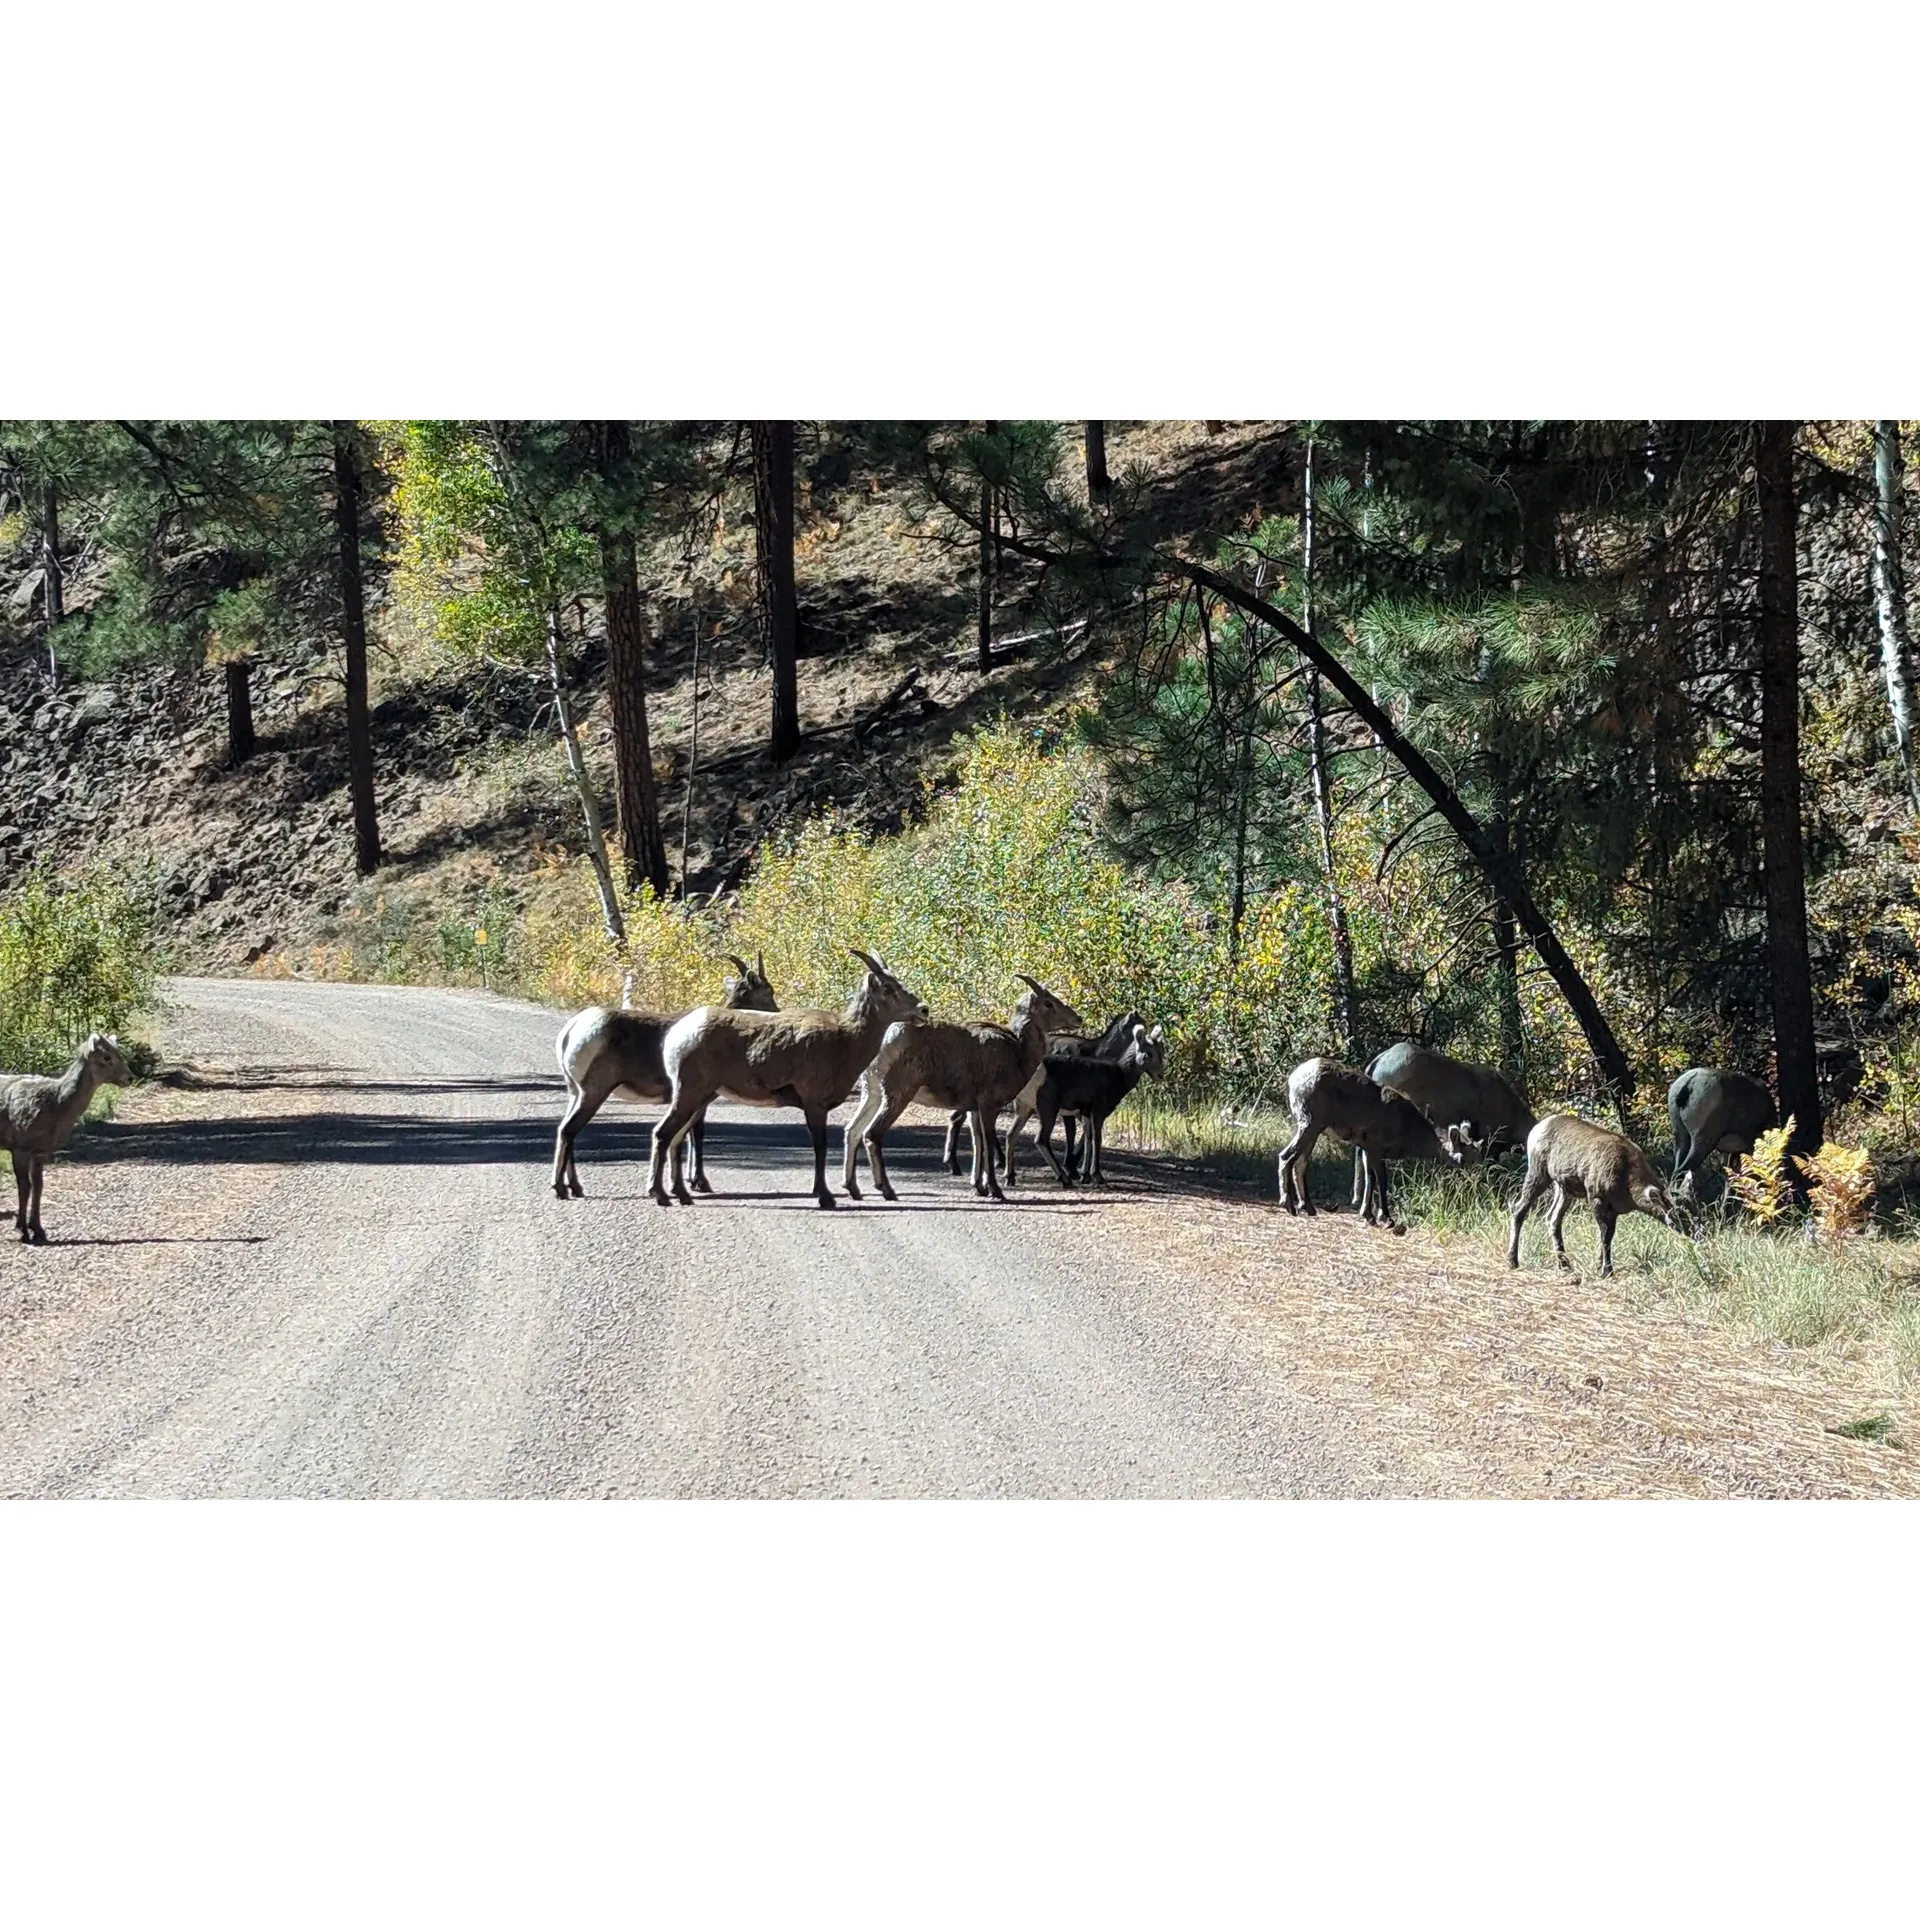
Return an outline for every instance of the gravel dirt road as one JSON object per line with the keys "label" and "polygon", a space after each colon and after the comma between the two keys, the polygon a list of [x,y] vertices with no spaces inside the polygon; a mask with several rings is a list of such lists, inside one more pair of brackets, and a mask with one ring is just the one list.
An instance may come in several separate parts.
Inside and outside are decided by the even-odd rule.
{"label": "gravel dirt road", "polygon": [[891,1158],[903,1202],[814,1207],[806,1136],[796,1116],[717,1106],[708,1139],[715,1198],[663,1211],[644,1197],[652,1108],[608,1107],[581,1138],[582,1201],[554,1201],[547,1173],[560,1100],[552,1012],[475,993],[238,980],[174,981],[164,1053],[189,1071],[84,1134],[47,1180],[48,1248],[0,1252],[0,1484],[11,1495],[261,1496],[1336,1495],[1409,1490],[1195,1297],[1147,1288],[1117,1226],[1161,1203],[1137,1182],[1085,1200],[1033,1179],[997,1208],[936,1169],[932,1129],[913,1130]]}

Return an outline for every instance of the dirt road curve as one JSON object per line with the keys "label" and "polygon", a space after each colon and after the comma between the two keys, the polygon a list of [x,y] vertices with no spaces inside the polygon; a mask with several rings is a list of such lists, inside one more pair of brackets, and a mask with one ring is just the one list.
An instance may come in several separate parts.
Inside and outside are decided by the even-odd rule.
{"label": "dirt road curve", "polygon": [[1032,1181],[1008,1207],[990,1208],[935,1168],[931,1130],[915,1131],[891,1160],[904,1203],[814,1208],[804,1130],[789,1117],[718,1107],[708,1141],[716,1199],[664,1212],[644,1199],[651,1108],[607,1109],[581,1139],[585,1201],[556,1203],[546,1183],[558,1098],[551,1012],[469,993],[239,981],[177,981],[165,1043],[193,1074],[84,1135],[47,1180],[48,1249],[0,1251],[0,1491],[17,1495],[1194,1495],[1394,1492],[1404,1484],[1233,1337],[1197,1295],[1142,1286],[1115,1223],[1165,1203],[1136,1185],[1087,1202]]}

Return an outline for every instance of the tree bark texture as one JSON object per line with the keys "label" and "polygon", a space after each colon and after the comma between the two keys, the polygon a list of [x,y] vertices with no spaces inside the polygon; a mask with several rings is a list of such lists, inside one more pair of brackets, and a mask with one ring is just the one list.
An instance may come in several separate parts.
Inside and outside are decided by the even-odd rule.
{"label": "tree bark texture", "polygon": [[794,469],[795,423],[788,421],[758,421],[749,423],[755,485],[758,614],[763,643],[772,671],[771,756],[777,761],[787,760],[799,749],[799,725],[797,695],[797,606],[794,570]]}
{"label": "tree bark texture", "polygon": [[1916,766],[1910,644],[1906,614],[1902,538],[1902,469],[1898,421],[1878,421],[1874,431],[1876,490],[1874,581],[1883,670],[1898,758],[1914,805],[1920,810],[1920,772]]}
{"label": "tree bark texture", "polygon": [[60,543],[57,483],[49,478],[43,485],[42,510],[43,605],[45,614],[49,677],[58,684],[57,631],[64,618],[64,589]]}
{"label": "tree bark texture", "polygon": [[[615,520],[601,524],[599,533],[616,781],[616,827],[625,881],[630,890],[649,882],[656,898],[665,899],[670,885],[651,751],[645,688],[644,650],[647,625],[637,574],[636,542],[632,530]],[[602,484],[612,491],[631,458],[630,424],[622,420],[599,422],[595,441]]]}
{"label": "tree bark texture", "polygon": [[582,812],[589,858],[593,866],[607,934],[616,948],[625,947],[625,930],[606,854],[604,827],[576,729],[565,679],[561,622],[557,606],[549,605],[546,616],[546,652],[557,730]]}
{"label": "tree bark texture", "polygon": [[1085,454],[1087,481],[1090,500],[1102,500],[1110,490],[1110,479],[1107,467],[1103,421],[1086,421],[1085,425]]}
{"label": "tree bark texture", "polygon": [[1413,743],[1404,737],[1387,713],[1318,639],[1282,610],[1249,593],[1225,575],[1196,563],[1173,559],[1168,563],[1197,585],[1205,587],[1276,632],[1323,675],[1362,722],[1371,729],[1450,826],[1493,887],[1505,898],[1578,1022],[1607,1086],[1622,1106],[1633,1095],[1633,1072],[1592,992],[1530,894],[1510,858],[1501,855],[1453,789]]}
{"label": "tree bark texture", "polygon": [[[998,529],[995,490],[989,478],[983,474],[981,483],[978,586],[977,664],[981,673],[990,672],[993,666],[992,603]],[[985,425],[986,434],[990,437],[996,432],[997,423],[989,420]]]}
{"label": "tree bark texture", "polygon": [[224,663],[229,748],[228,763],[232,768],[242,765],[252,756],[256,745],[252,711],[250,678],[252,661],[245,659],[230,659]]}
{"label": "tree bark texture", "polygon": [[357,462],[355,422],[335,420],[332,424],[335,488],[336,530],[345,652],[346,719],[349,773],[357,871],[363,876],[372,874],[380,864],[381,854],[375,797],[367,681],[366,626],[360,543],[361,486]]}
{"label": "tree bark texture", "polygon": [[1802,1156],[1818,1150],[1823,1137],[1817,1070],[1802,847],[1797,610],[1797,514],[1793,467],[1795,422],[1761,422],[1755,462],[1760,530],[1759,562],[1761,723],[1761,780],[1768,939],[1780,1110],[1797,1121],[1791,1151]]}

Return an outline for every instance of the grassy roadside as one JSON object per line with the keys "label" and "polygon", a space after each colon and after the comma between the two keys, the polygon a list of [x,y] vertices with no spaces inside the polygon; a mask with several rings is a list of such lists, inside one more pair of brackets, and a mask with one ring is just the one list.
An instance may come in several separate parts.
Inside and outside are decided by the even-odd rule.
{"label": "grassy roadside", "polygon": [[[1910,1425],[1920,1409],[1920,1248],[1910,1207],[1885,1201],[1869,1233],[1834,1242],[1813,1238],[1803,1219],[1777,1229],[1762,1228],[1726,1194],[1687,1210],[1691,1237],[1676,1236],[1652,1220],[1631,1216],[1617,1229],[1614,1279],[1596,1281],[1598,1243],[1590,1209],[1577,1202],[1566,1223],[1568,1250],[1584,1286],[1604,1285],[1645,1316],[1714,1324],[1763,1345],[1831,1353],[1858,1361],[1866,1381],[1890,1403],[1904,1403]],[[1138,1094],[1109,1125],[1109,1144],[1178,1162],[1226,1197],[1276,1206],[1275,1159],[1292,1125],[1269,1107],[1246,1116]],[[1513,1157],[1461,1173],[1410,1164],[1394,1172],[1395,1213],[1406,1223],[1498,1263],[1505,1263],[1511,1203],[1520,1183],[1523,1163]],[[1350,1212],[1351,1155],[1324,1144],[1310,1170],[1315,1204]],[[1523,1269],[1551,1268],[1553,1257],[1542,1207],[1527,1223],[1521,1251]],[[1868,1415],[1853,1438],[1896,1440],[1892,1421]]]}

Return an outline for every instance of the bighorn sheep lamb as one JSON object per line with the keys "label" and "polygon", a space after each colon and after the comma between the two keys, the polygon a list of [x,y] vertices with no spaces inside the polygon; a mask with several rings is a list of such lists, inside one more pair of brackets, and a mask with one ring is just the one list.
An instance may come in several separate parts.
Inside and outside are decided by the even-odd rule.
{"label": "bighorn sheep lamb", "polygon": [[[1501,1074],[1489,1068],[1455,1060],[1434,1049],[1404,1040],[1380,1052],[1366,1069],[1370,1079],[1411,1099],[1437,1128],[1459,1124],[1480,1144],[1483,1156],[1490,1159],[1510,1149],[1522,1153],[1536,1119],[1519,1093]],[[1364,1158],[1356,1151],[1353,1202],[1357,1208],[1363,1203]]]}
{"label": "bighorn sheep lamb", "polygon": [[1287,1082],[1287,1097],[1297,1131],[1278,1156],[1281,1197],[1290,1214],[1302,1208],[1310,1218],[1315,1214],[1306,1175],[1314,1146],[1323,1131],[1354,1145],[1361,1153],[1365,1175],[1361,1205],[1362,1221],[1391,1225],[1387,1162],[1408,1159],[1439,1161],[1462,1168],[1478,1161],[1481,1148],[1458,1122],[1439,1128],[1408,1098],[1356,1069],[1327,1057],[1313,1057],[1296,1067]]}
{"label": "bighorn sheep lamb", "polygon": [[[721,1092],[752,1104],[799,1107],[806,1120],[815,1153],[814,1198],[823,1209],[836,1205],[826,1181],[826,1118],[831,1109],[846,1099],[895,1021],[927,1018],[928,1007],[873,955],[853,950],[866,972],[843,1013],[814,1010],[763,1012],[744,1009],[702,1008],[685,1015],[668,1030],[661,1050],[673,1091],[669,1111],[654,1129],[649,1192],[661,1206],[670,1204],[663,1180],[666,1149],[677,1143],[699,1113]],[[691,1205],[676,1155],[673,1200]]]}
{"label": "bighorn sheep lamb", "polygon": [[913,1022],[890,1026],[862,1080],[860,1106],[844,1131],[844,1188],[850,1198],[860,1199],[855,1157],[863,1141],[877,1190],[889,1202],[897,1198],[884,1169],[883,1138],[905,1107],[922,1094],[930,1104],[963,1110],[971,1123],[975,1194],[1004,1200],[996,1165],[996,1119],[1000,1111],[1043,1065],[1049,1034],[1081,1025],[1078,1013],[1027,974],[1017,975],[1024,988],[1012,1017],[1004,1026],[986,1022]]}
{"label": "bighorn sheep lamb", "polygon": [[1548,1220],[1560,1267],[1571,1270],[1562,1235],[1564,1215],[1572,1199],[1584,1196],[1591,1201],[1601,1240],[1601,1277],[1612,1275],[1611,1249],[1617,1217],[1637,1210],[1680,1232],[1670,1197],[1645,1153],[1629,1138],[1569,1114],[1557,1114],[1540,1121],[1528,1136],[1528,1171],[1511,1211],[1509,1265],[1518,1268],[1522,1227],[1529,1212],[1550,1186],[1556,1191]]}
{"label": "bighorn sheep lamb", "polygon": [[[593,1007],[575,1014],[556,1037],[556,1056],[571,1099],[557,1132],[551,1185],[557,1199],[582,1196],[575,1161],[575,1139],[611,1095],[662,1105],[671,1099],[671,1085],[661,1056],[666,1032],[680,1016]],[[777,1002],[765,973],[762,953],[751,967],[739,956],[726,956],[736,971],[725,983],[721,1005],[776,1012]],[[694,1190],[712,1192],[704,1170],[704,1109],[691,1126]]]}
{"label": "bighorn sheep lamb", "polygon": [[65,1145],[101,1084],[128,1085],[132,1076],[115,1036],[95,1032],[82,1044],[67,1071],[58,1077],[24,1074],[0,1075],[0,1148],[10,1149],[18,1196],[17,1229],[21,1241],[42,1246],[48,1241],[40,1220],[45,1161]]}
{"label": "bighorn sheep lamb", "polygon": [[1759,1134],[1775,1126],[1775,1107],[1770,1092],[1761,1081],[1741,1073],[1696,1067],[1683,1071],[1670,1086],[1667,1103],[1676,1145],[1671,1188],[1677,1195],[1691,1188],[1695,1175],[1716,1151],[1730,1164],[1752,1151]]}
{"label": "bighorn sheep lamb", "polygon": [[[1165,1042],[1162,1027],[1143,1028],[1136,1023],[1118,1060],[1065,1057],[1047,1059],[1036,1104],[1039,1148],[1064,1185],[1074,1184],[1073,1122],[1076,1117],[1082,1122],[1086,1139],[1086,1165],[1078,1176],[1083,1182],[1104,1184],[1101,1154],[1105,1121],[1144,1075],[1156,1077],[1164,1070]],[[1067,1162],[1064,1166],[1052,1151],[1051,1134],[1055,1118],[1066,1115]],[[1013,1160],[1009,1154],[1005,1176],[1010,1185],[1014,1182]]]}

